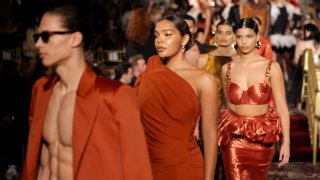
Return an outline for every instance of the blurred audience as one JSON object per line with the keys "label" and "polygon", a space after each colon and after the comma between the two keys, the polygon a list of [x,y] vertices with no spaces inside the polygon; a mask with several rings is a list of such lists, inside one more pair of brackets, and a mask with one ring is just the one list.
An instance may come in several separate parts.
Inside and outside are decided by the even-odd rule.
{"label": "blurred audience", "polygon": [[128,84],[128,86],[131,82],[132,76],[133,78],[133,73],[131,65],[129,62],[124,62],[120,63],[116,66],[115,71],[115,80],[117,80],[123,83],[124,84]]}
{"label": "blurred audience", "polygon": [[138,54],[136,55],[132,55],[134,56],[130,57],[128,62],[131,64],[132,71],[133,75],[131,79],[130,85],[133,87],[137,78],[144,72],[145,72],[146,68],[146,62],[142,54]]}
{"label": "blurred audience", "polygon": [[134,9],[131,13],[131,17],[130,17],[126,31],[126,37],[128,41],[125,47],[125,58],[124,56],[125,61],[128,61],[129,57],[136,54],[143,54],[145,59],[147,59],[151,56],[155,54],[157,54],[154,44],[154,36],[153,32],[154,30],[154,26],[150,21],[148,18],[148,15],[145,9],[139,7]]}
{"label": "blurred audience", "polygon": [[302,82],[303,76],[303,72],[302,61],[301,63],[303,52],[307,49],[311,49],[314,56],[313,58],[315,62],[316,65],[319,65],[320,45],[320,34],[319,29],[315,24],[311,23],[303,25],[303,39],[302,39],[297,42],[294,54],[293,65],[293,69],[288,82],[287,85],[287,99],[291,113],[295,113],[298,111],[297,107],[298,103],[301,99]]}

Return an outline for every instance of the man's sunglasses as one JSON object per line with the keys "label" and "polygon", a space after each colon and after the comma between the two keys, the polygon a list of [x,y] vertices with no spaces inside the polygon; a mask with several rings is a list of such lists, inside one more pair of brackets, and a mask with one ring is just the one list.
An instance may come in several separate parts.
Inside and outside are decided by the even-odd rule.
{"label": "man's sunglasses", "polygon": [[48,43],[49,39],[52,35],[62,35],[67,34],[74,33],[74,31],[44,31],[40,33],[35,33],[33,36],[34,42],[36,43],[40,37],[41,37],[41,38],[44,43]]}

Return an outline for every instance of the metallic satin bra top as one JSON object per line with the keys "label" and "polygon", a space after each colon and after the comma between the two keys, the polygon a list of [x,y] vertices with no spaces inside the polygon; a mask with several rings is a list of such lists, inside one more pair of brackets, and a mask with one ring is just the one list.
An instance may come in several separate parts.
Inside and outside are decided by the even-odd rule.
{"label": "metallic satin bra top", "polygon": [[257,83],[252,85],[246,90],[241,89],[238,85],[238,84],[231,82],[231,62],[228,62],[227,67],[226,82],[227,80],[227,95],[231,103],[236,105],[247,104],[253,104],[258,105],[265,104],[269,103],[271,97],[272,91],[272,90],[268,83],[269,83],[270,70],[272,61],[269,61],[266,71],[264,81],[263,83]]}

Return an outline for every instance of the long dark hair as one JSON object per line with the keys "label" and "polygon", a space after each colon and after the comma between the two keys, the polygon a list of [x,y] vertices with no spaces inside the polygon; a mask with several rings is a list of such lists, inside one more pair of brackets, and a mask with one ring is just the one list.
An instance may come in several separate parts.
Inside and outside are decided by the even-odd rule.
{"label": "long dark hair", "polygon": [[[320,34],[319,30],[317,26],[311,23],[309,23],[303,26],[303,30],[304,40],[315,40],[316,44],[315,43],[315,47],[319,47],[320,41]],[[306,34],[307,31],[311,32],[310,33],[310,34],[308,37]]]}
{"label": "long dark hair", "polygon": [[92,30],[92,23],[89,17],[78,7],[73,5],[68,4],[66,5],[55,6],[45,12],[45,14],[51,14],[58,15],[62,17],[62,26],[68,30],[69,31],[75,32],[79,32],[82,34],[83,38],[83,45],[86,50],[89,46],[91,42]]}

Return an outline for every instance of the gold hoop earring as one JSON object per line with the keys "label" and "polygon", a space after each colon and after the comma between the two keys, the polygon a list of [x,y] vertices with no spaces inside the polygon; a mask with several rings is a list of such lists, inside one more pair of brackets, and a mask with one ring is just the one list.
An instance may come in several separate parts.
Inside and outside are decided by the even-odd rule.
{"label": "gold hoop earring", "polygon": [[256,46],[254,46],[258,49],[262,48],[261,47],[261,42],[259,40],[256,42]]}
{"label": "gold hoop earring", "polygon": [[214,47],[218,47],[219,46],[219,42],[216,41],[213,45]]}
{"label": "gold hoop earring", "polygon": [[234,49],[237,50],[239,49],[237,44],[235,43],[234,45]]}
{"label": "gold hoop earring", "polygon": [[234,41],[231,45],[232,48],[235,48],[236,43]]}

